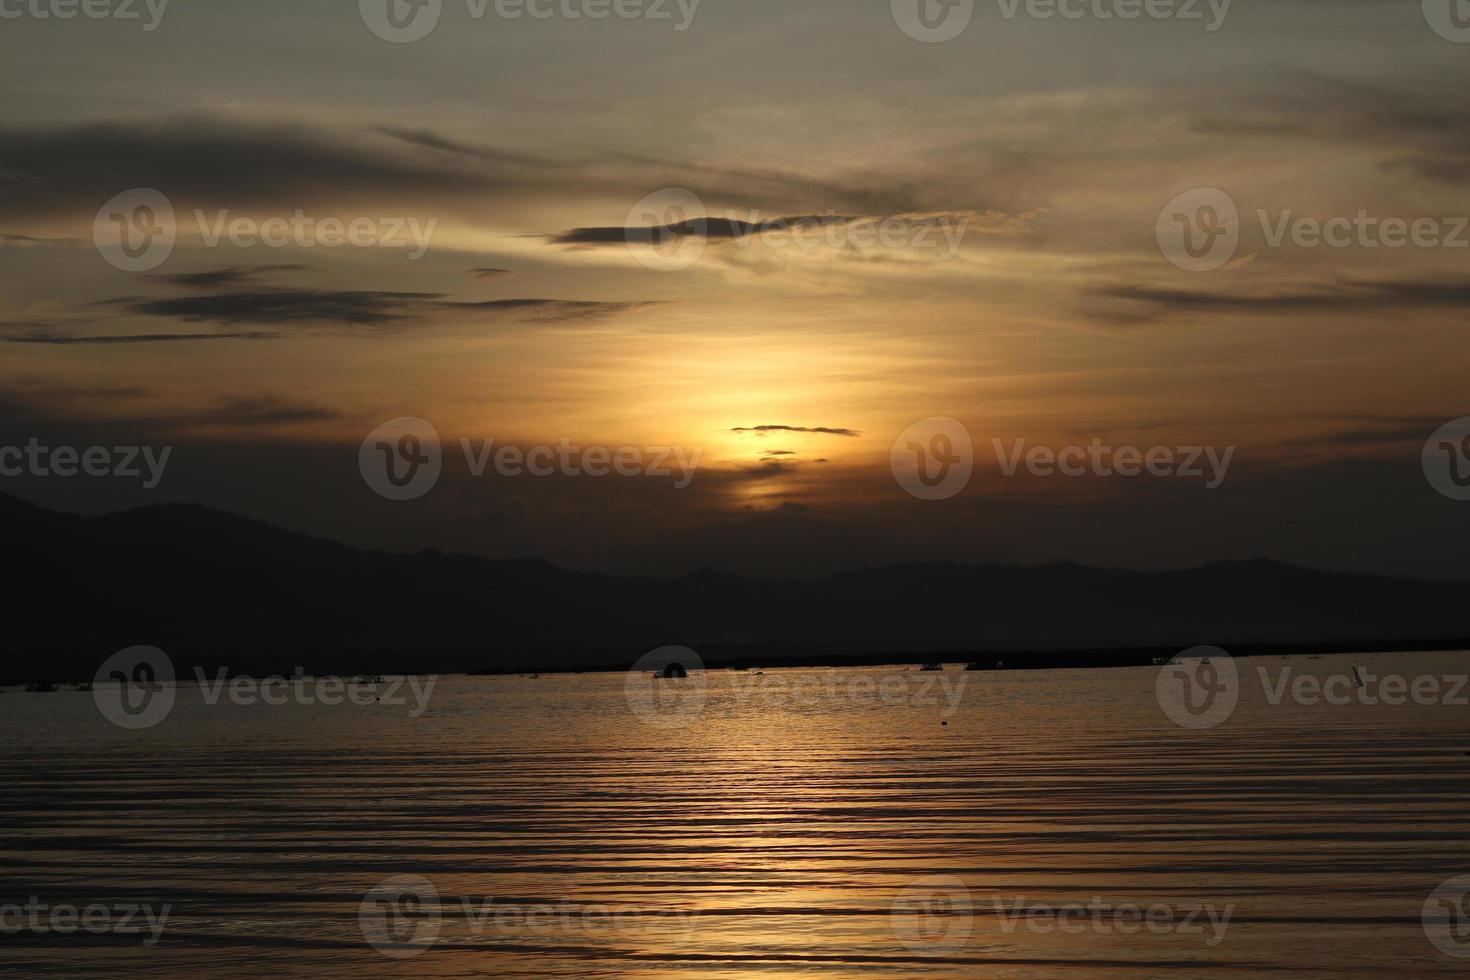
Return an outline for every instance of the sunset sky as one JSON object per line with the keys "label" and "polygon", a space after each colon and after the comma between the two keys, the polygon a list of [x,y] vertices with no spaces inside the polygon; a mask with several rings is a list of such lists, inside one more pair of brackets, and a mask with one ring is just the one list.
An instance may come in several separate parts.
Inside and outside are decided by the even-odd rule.
{"label": "sunset sky", "polygon": [[[447,0],[436,30],[413,44],[380,40],[348,0],[177,0],[150,32],[135,20],[0,19],[0,444],[173,445],[171,469],[155,491],[118,479],[0,478],[0,492],[87,514],[164,500],[202,503],[363,546],[543,558],[571,567],[665,575],[709,568],[784,576],[926,559],[1167,567],[1263,556],[1321,567],[1438,576],[1459,574],[1470,538],[1470,505],[1437,495],[1420,470],[1423,443],[1442,423],[1470,413],[1470,230],[1443,246],[1273,246],[1258,217],[1434,219],[1448,236],[1470,208],[1470,46],[1438,35],[1417,0],[1238,0],[1215,31],[1199,20],[1036,19],[980,1],[968,31],[942,44],[907,37],[886,1],[703,0],[684,31],[671,19],[475,19],[463,0]],[[1237,447],[1229,478],[1216,490],[1183,478],[1003,476],[991,439],[1048,446]],[[457,439],[526,445],[682,447],[702,454],[688,489],[659,478],[469,476]],[[715,236],[687,269],[661,269],[623,233],[650,194],[660,206],[690,192],[715,219],[821,218],[824,241],[781,245],[781,235]],[[284,216],[433,224],[427,248],[210,246],[194,211],[258,221]],[[430,420],[447,444],[444,480],[420,501],[379,500],[357,471],[358,446],[377,424],[404,415]],[[910,424],[936,415],[962,420],[976,441],[975,478],[962,495],[933,503],[904,494],[889,471],[890,446]],[[177,212],[178,243],[165,263],[145,273],[114,269],[93,245],[94,218],[111,198],[139,187],[161,191]],[[1240,208],[1240,246],[1221,269],[1191,273],[1169,262],[1155,236],[1162,208],[1194,188],[1221,188]],[[863,221],[924,232],[927,244],[854,242]]]}

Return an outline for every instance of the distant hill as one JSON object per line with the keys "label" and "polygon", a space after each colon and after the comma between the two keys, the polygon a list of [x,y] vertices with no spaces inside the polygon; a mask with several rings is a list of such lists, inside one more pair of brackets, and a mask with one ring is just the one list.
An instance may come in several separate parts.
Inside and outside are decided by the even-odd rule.
{"label": "distant hill", "polygon": [[648,650],[671,643],[692,647],[710,662],[817,662],[949,654],[953,660],[999,650],[1033,663],[1090,662],[1087,655],[1058,659],[1055,651],[1147,649],[1171,652],[1199,644],[1354,646],[1459,644],[1470,629],[1462,618],[1467,584],[1320,572],[1268,561],[1217,563],[1186,571],[1136,572],[1062,564],[1039,567],[951,564],[904,565],[857,571],[805,583],[772,582],[707,571],[670,581],[574,573],[537,561],[497,561],[431,552],[407,555],[362,551],[204,507],[168,504],[91,518],[57,513],[0,495],[0,529],[10,562],[0,654],[0,679],[88,677],[106,655],[130,645],[160,646],[178,662],[255,673],[288,672],[296,666],[320,672],[555,670],[626,664]]}

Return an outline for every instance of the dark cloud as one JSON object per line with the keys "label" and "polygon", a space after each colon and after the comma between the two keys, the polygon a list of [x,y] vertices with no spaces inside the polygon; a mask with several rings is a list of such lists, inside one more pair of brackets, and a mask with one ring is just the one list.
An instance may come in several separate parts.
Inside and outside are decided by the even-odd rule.
{"label": "dark cloud", "polygon": [[189,322],[248,323],[289,323],[294,322],[333,323],[357,326],[380,326],[404,320],[436,298],[437,294],[404,292],[293,290],[264,290],[249,292],[124,301],[128,311],[137,315],[179,319]]}
{"label": "dark cloud", "polygon": [[200,272],[166,275],[156,275],[148,277],[157,281],[192,289],[214,289],[237,286],[247,283],[253,283],[263,276],[284,272],[300,271],[307,267],[299,264],[277,264],[251,267],[245,266],[224,267]]}
{"label": "dark cloud", "polygon": [[1393,152],[1379,164],[1386,170],[1405,170],[1430,180],[1457,183],[1470,173],[1470,112],[1457,90],[1438,85],[1391,84],[1368,80],[1294,75],[1287,84],[1277,84],[1249,99],[1246,107],[1230,112],[1214,111],[1195,115],[1190,127],[1200,134],[1251,139],[1264,138],[1355,145]]}
{"label": "dark cloud", "polygon": [[66,214],[90,218],[104,201],[129,188],[154,188],[169,196],[176,208],[308,207],[336,201],[473,200],[479,195],[545,181],[532,173],[512,174],[510,165],[498,168],[482,156],[473,160],[425,154],[396,139],[278,123],[244,122],[211,117],[134,122],[104,122],[64,127],[0,127],[0,166],[17,175],[22,186],[0,190],[0,214],[27,218]]}
{"label": "dark cloud", "polygon": [[[1108,287],[1098,290],[1095,295],[1113,299],[1133,301],[1172,311],[1226,312],[1243,311],[1271,313],[1326,311],[1392,310],[1410,308],[1470,309],[1470,279],[1451,280],[1409,280],[1386,282],[1341,282],[1292,291],[1252,294],[1131,285]],[[1100,317],[1122,322],[1147,317],[1132,317],[1124,313],[1098,313]]]}
{"label": "dark cloud", "polygon": [[270,340],[279,339],[281,335],[267,332],[243,332],[194,334],[81,335],[38,333],[8,335],[0,334],[0,341],[23,344],[67,346],[71,345],[86,346],[205,341],[236,339],[255,340]]}
{"label": "dark cloud", "polygon": [[247,427],[333,420],[343,417],[338,412],[311,404],[290,402],[275,398],[229,398],[210,409],[189,414],[187,420],[212,427]]}
{"label": "dark cloud", "polygon": [[556,162],[544,158],[488,147],[472,145],[451,139],[428,129],[414,129],[390,126],[377,126],[374,131],[419,148],[429,149],[448,154],[468,157],[478,160],[520,165],[530,167],[556,166]]}
{"label": "dark cloud", "polygon": [[774,432],[804,433],[833,435],[845,437],[858,437],[862,434],[855,430],[844,428],[822,427],[802,427],[786,425],[760,425],[760,426],[737,428],[730,430],[731,432],[764,434]]}
{"label": "dark cloud", "polygon": [[554,244],[588,246],[623,244],[655,244],[678,238],[699,237],[710,241],[733,240],[767,232],[816,228],[850,223],[858,219],[849,215],[801,215],[775,218],[754,222],[725,218],[697,218],[662,226],[626,227],[591,227],[579,228],[549,237]]}

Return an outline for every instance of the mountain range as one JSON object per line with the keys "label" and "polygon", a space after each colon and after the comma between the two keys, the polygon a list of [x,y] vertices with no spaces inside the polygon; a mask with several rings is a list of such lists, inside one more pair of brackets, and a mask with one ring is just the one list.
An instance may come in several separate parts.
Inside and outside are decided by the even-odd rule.
{"label": "mountain range", "polygon": [[940,563],[878,567],[805,582],[766,581],[706,570],[677,579],[624,578],[565,570],[540,561],[495,560],[429,551],[409,555],[361,550],[197,505],[166,504],[92,517],[58,513],[0,494],[0,531],[13,561],[0,646],[0,681],[88,678],[107,655],[135,644],[160,647],[179,664],[244,673],[475,672],[587,669],[623,666],[665,644],[690,647],[711,664],[899,662],[946,659],[1048,666],[1132,662],[1145,653],[1171,653],[1205,643],[1244,649],[1351,649],[1465,646],[1464,583],[1324,572],[1266,560],[1215,563],[1187,570],[1145,572],[1059,564],[1036,567]]}

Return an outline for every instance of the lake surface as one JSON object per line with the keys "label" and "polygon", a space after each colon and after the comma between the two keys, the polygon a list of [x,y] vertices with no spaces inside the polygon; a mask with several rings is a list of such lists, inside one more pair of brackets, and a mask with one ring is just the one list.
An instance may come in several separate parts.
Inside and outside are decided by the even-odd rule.
{"label": "lake surface", "polygon": [[[1470,714],[1452,680],[1470,671],[1470,653],[1236,660],[1239,705],[1213,728],[1189,728],[1170,720],[1158,699],[1163,668],[925,674],[907,668],[714,673],[671,682],[621,674],[438,679],[420,716],[405,685],[405,704],[240,704],[182,684],[166,720],[131,732],[104,719],[95,693],[0,694],[8,766],[0,796],[0,904],[97,907],[96,932],[23,930],[0,936],[0,972],[11,975],[640,977],[1134,977],[1454,975],[1470,973],[1470,903],[1450,880],[1470,872]],[[1441,678],[1436,703],[1364,703],[1383,675]],[[131,905],[169,912],[159,934],[113,931]],[[1290,687],[1305,671],[1346,704],[1308,703],[1312,686]]]}

